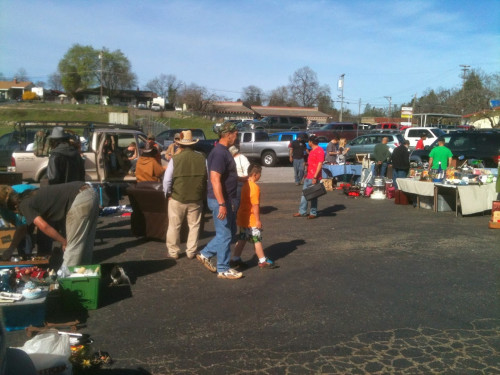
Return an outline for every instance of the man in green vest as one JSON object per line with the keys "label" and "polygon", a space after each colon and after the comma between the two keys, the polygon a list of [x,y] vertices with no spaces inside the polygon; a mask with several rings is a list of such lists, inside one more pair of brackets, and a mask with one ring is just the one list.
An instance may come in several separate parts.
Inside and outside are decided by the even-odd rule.
{"label": "man in green vest", "polygon": [[189,259],[193,259],[196,255],[203,207],[203,200],[206,195],[207,177],[206,160],[203,154],[195,151],[192,146],[199,140],[193,140],[191,130],[185,130],[180,135],[180,139],[175,141],[182,151],[176,155],[169,161],[167,169],[164,176],[163,185],[164,191],[168,200],[168,226],[166,240],[166,245],[169,258],[178,259],[180,251],[180,232],[183,221],[187,219],[189,230],[186,246],[186,254]]}

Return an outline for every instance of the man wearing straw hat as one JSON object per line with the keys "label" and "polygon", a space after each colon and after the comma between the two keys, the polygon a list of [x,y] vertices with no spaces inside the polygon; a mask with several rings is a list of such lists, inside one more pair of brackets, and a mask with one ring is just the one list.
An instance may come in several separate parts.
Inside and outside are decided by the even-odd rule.
{"label": "man wearing straw hat", "polygon": [[193,140],[191,130],[187,130],[180,133],[179,139],[175,141],[182,151],[173,157],[169,162],[163,181],[164,191],[168,200],[168,226],[166,240],[166,245],[169,257],[175,259],[179,258],[180,248],[180,234],[182,223],[186,217],[189,229],[186,247],[186,255],[189,259],[193,259],[196,255],[202,214],[203,206],[203,199],[206,193],[207,177],[206,160],[202,153],[194,151],[193,145],[197,143],[199,139]]}

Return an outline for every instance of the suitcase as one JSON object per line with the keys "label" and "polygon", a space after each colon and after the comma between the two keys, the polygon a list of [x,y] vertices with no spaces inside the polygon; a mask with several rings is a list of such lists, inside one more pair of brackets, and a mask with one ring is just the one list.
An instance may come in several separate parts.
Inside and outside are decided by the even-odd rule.
{"label": "suitcase", "polygon": [[401,190],[395,190],[394,193],[395,200],[395,204],[404,205],[408,205],[409,203],[409,201],[407,195]]}
{"label": "suitcase", "polygon": [[311,200],[315,198],[317,198],[326,194],[326,190],[324,185],[321,183],[317,183],[317,184],[309,186],[309,187],[303,190],[303,194],[307,201]]}

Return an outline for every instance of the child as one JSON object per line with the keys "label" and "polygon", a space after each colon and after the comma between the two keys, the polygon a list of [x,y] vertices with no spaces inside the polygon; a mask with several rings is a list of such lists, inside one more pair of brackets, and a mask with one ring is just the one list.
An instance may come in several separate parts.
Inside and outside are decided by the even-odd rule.
{"label": "child", "polygon": [[230,266],[236,268],[236,267],[243,268],[248,265],[241,260],[241,254],[247,241],[254,244],[256,254],[259,259],[259,267],[262,269],[268,269],[277,268],[274,262],[265,256],[262,243],[262,224],[260,218],[260,189],[256,182],[260,179],[261,175],[262,167],[253,163],[248,166],[248,181],[244,183],[242,189],[240,207],[237,214],[237,223],[239,230],[238,240],[235,246],[233,257],[230,262]]}

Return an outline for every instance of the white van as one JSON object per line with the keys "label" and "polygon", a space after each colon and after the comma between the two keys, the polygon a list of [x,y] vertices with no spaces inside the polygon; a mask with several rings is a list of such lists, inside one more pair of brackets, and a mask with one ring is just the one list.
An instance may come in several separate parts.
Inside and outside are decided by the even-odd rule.
{"label": "white van", "polygon": [[427,138],[424,142],[424,146],[429,146],[438,138],[445,135],[445,134],[441,129],[433,127],[411,127],[404,130],[404,138],[410,142],[410,149],[414,149],[419,139],[421,138],[422,134],[426,134]]}

